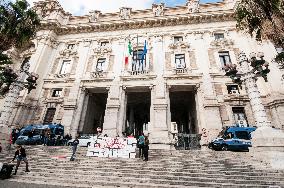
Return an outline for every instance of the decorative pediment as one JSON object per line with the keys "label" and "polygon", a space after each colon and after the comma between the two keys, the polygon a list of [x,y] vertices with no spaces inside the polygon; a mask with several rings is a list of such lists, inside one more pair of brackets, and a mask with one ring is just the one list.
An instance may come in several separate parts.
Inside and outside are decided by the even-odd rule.
{"label": "decorative pediment", "polygon": [[102,70],[97,70],[95,71],[90,73],[91,78],[94,79],[99,78],[103,78],[107,77],[107,72],[105,72]]}
{"label": "decorative pediment", "polygon": [[121,7],[123,8],[120,8],[120,14],[119,15],[122,20],[130,19],[131,15],[131,12],[132,8],[125,7]]}
{"label": "decorative pediment", "polygon": [[50,18],[54,18],[54,14],[55,15],[59,13],[64,16],[66,15],[68,16],[72,14],[65,12],[61,5],[60,4],[57,0],[46,0],[44,1],[39,1],[34,3],[34,7],[33,8],[36,12],[39,17],[39,18],[44,20]]}
{"label": "decorative pediment", "polygon": [[152,4],[152,9],[155,17],[156,16],[164,16],[164,10],[165,4],[163,3],[159,4]]}
{"label": "decorative pediment", "polygon": [[101,55],[107,54],[112,52],[112,50],[111,46],[107,45],[108,46],[98,46],[93,49],[94,53],[97,54],[103,54]]}
{"label": "decorative pediment", "polygon": [[62,56],[66,58],[69,58],[71,56],[77,56],[78,52],[77,54],[77,50],[71,49],[73,50],[69,49],[65,49],[59,52],[60,56]]}
{"label": "decorative pediment", "polygon": [[234,45],[234,41],[232,39],[228,39],[224,38],[225,39],[220,39],[212,41],[210,45],[213,47],[218,48],[224,48],[224,49]]}
{"label": "decorative pediment", "polygon": [[174,42],[169,45],[169,48],[174,50],[177,49],[186,49],[190,47],[190,46],[187,42],[181,41],[179,42]]}
{"label": "decorative pediment", "polygon": [[58,78],[66,78],[70,77],[70,73],[66,73],[68,74],[55,74],[55,77]]}

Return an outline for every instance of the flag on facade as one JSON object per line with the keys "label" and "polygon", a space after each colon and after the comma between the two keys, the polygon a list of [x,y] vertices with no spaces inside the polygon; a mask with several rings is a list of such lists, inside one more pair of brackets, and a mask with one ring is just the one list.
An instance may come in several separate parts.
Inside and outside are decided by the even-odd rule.
{"label": "flag on facade", "polygon": [[133,50],[132,47],[131,42],[129,41],[127,49],[127,53],[125,59],[125,64],[126,66],[129,62],[130,57],[131,58]]}
{"label": "flag on facade", "polygon": [[147,53],[147,43],[145,39],[144,50],[143,48],[142,59],[142,63],[144,60],[144,58]]}

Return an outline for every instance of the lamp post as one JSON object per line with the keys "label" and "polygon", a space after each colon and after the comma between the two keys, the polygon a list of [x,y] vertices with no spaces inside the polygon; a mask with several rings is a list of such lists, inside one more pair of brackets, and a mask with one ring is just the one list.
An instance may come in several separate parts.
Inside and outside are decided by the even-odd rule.
{"label": "lamp post", "polygon": [[264,106],[262,103],[260,93],[257,86],[256,81],[258,77],[262,77],[267,83],[267,75],[270,71],[268,62],[264,61],[264,54],[260,52],[258,54],[254,53],[249,54],[250,59],[247,58],[245,53],[241,52],[239,56],[239,64],[242,71],[237,71],[237,65],[229,65],[224,68],[227,76],[228,76],[236,83],[240,86],[244,83],[250,102],[253,114],[257,128],[257,130],[252,133],[252,139],[254,147],[262,147],[264,146],[269,147],[273,147],[277,146],[281,147],[284,146],[284,133],[280,130],[274,129],[271,127],[271,123],[268,119]]}
{"label": "lamp post", "polygon": [[[9,138],[8,138],[10,131],[11,133],[9,122],[11,115],[16,103],[20,93],[20,91],[24,89],[24,88],[28,89],[29,94],[31,90],[36,88],[36,82],[38,78],[38,75],[34,73],[30,73],[29,70],[30,65],[29,62],[24,62],[23,65],[19,71],[19,74],[15,73],[11,67],[6,67],[2,74],[2,80],[6,80],[5,81],[5,83],[2,81],[0,86],[1,88],[1,94],[4,95],[6,94],[3,105],[1,108],[0,125],[0,129],[2,139],[5,143]],[[7,83],[7,80],[11,80],[9,81]],[[26,82],[25,80],[26,77]]]}

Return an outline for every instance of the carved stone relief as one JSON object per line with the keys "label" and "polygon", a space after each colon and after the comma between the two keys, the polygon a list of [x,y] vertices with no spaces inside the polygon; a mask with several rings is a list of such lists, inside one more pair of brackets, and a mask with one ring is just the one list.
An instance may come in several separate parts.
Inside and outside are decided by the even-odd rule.
{"label": "carved stone relief", "polygon": [[191,13],[199,12],[199,1],[201,0],[188,0],[187,2],[188,12]]}
{"label": "carved stone relief", "polygon": [[95,10],[94,11],[90,11],[89,14],[89,22],[98,22],[99,20],[100,14],[101,16],[101,11]]}
{"label": "carved stone relief", "polygon": [[123,8],[120,8],[120,15],[119,15],[122,20],[130,19],[131,15],[131,12],[132,8],[125,7],[121,7]]}
{"label": "carved stone relief", "polygon": [[164,16],[164,6],[165,8],[164,3],[160,3],[162,4],[152,4],[152,9],[155,17],[156,16]]}

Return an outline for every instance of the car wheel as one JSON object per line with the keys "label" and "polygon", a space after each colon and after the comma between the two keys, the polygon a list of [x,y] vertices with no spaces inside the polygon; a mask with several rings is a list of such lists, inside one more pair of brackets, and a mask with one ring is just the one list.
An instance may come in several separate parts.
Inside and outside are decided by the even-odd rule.
{"label": "car wheel", "polygon": [[227,151],[228,150],[228,146],[226,145],[222,145],[221,150],[223,151]]}

